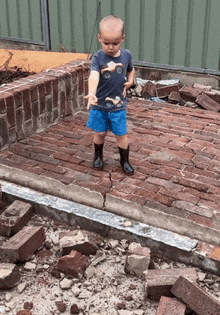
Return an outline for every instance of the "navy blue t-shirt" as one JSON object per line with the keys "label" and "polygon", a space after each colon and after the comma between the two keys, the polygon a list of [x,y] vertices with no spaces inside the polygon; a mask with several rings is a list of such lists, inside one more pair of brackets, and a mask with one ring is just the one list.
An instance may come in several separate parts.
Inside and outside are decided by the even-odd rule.
{"label": "navy blue t-shirt", "polygon": [[109,112],[122,110],[126,109],[127,103],[127,98],[123,98],[124,83],[126,82],[126,73],[133,70],[132,57],[131,52],[126,49],[121,49],[121,53],[120,56],[116,57],[109,56],[100,50],[93,55],[91,62],[91,71],[94,70],[100,72],[100,80],[98,86],[96,95],[98,99],[98,105],[92,108],[96,109],[104,110]]}

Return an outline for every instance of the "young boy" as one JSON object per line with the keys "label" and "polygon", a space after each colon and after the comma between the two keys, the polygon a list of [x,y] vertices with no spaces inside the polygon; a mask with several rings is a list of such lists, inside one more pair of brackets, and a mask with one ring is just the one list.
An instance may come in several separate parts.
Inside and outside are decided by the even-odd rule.
{"label": "young boy", "polygon": [[89,94],[84,98],[88,100],[87,108],[90,112],[89,118],[87,123],[87,127],[95,131],[94,138],[94,148],[95,150],[93,163],[93,167],[100,170],[103,170],[103,145],[106,134],[109,128],[115,136],[120,155],[120,163],[124,172],[128,175],[134,174],[134,170],[129,161],[129,144],[127,136],[126,119],[126,105],[127,107],[126,91],[133,85],[135,74],[135,70],[132,63],[132,57],[130,51],[121,48],[121,44],[124,40],[124,24],[122,20],[112,15],[110,15],[101,20],[99,27],[98,40],[103,48],[94,54],[91,61],[91,70],[88,82]]}

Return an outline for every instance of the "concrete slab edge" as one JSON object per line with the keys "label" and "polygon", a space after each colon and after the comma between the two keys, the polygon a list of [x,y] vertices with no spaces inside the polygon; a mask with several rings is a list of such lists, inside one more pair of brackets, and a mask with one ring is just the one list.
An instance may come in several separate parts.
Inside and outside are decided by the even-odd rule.
{"label": "concrete slab edge", "polygon": [[130,202],[114,196],[107,193],[105,203],[105,210],[115,213],[119,215],[124,215],[131,219],[138,220],[144,223],[149,224],[156,227],[164,229],[183,235],[194,238],[201,241],[206,242],[217,245],[220,245],[220,231],[198,224],[188,220],[177,217],[176,216],[164,213],[155,209],[150,208],[146,206],[142,206],[136,203]]}
{"label": "concrete slab edge", "polygon": [[77,185],[71,184],[67,186],[57,180],[24,171],[4,165],[0,164],[0,180],[4,180],[26,187],[32,188],[32,189],[62,198],[70,200],[101,209],[103,208],[104,199],[102,195],[99,193]]}
{"label": "concrete slab edge", "polygon": [[172,232],[151,226],[142,222],[135,220],[130,220],[126,217],[115,214],[91,207],[76,203],[72,201],[61,198],[36,191],[27,187],[23,187],[6,181],[0,181],[4,198],[11,202],[18,199],[35,204],[35,211],[45,216],[73,225],[77,225],[85,229],[99,233],[102,235],[120,239],[124,238],[133,241],[141,242],[142,246],[148,246],[151,250],[152,254],[163,257],[166,257],[183,263],[192,265],[213,273],[220,274],[220,261],[209,257],[206,252],[199,250],[203,247],[197,240]]}
{"label": "concrete slab edge", "polygon": [[0,164],[0,180],[4,180],[16,184],[33,189],[37,191],[62,198],[82,204],[104,210],[113,213],[160,228],[193,238],[198,240],[216,245],[220,245],[220,231],[193,222],[176,216],[164,213],[155,209],[150,208],[146,206],[142,206],[138,203],[132,202],[107,194],[104,199],[101,193],[73,184],[65,185],[57,180],[24,171],[4,165]]}

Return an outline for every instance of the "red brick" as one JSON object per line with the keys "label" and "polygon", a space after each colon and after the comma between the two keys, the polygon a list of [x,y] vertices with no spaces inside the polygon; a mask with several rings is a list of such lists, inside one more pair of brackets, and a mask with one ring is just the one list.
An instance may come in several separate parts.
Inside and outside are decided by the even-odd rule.
{"label": "red brick", "polygon": [[194,180],[187,179],[183,177],[174,176],[172,180],[174,183],[188,187],[194,188],[195,189],[199,191],[206,192],[207,192],[210,187],[209,186],[198,181]]}
{"label": "red brick", "polygon": [[191,194],[184,192],[182,192],[171,189],[162,188],[162,191],[161,189],[160,194],[174,199],[176,200],[180,200],[189,201],[189,199],[191,203],[196,204],[199,202],[200,198]]}
{"label": "red brick", "polygon": [[0,147],[6,145],[8,143],[9,139],[9,133],[7,124],[6,119],[6,117],[4,116],[0,117],[0,127],[1,125],[0,132]]}
{"label": "red brick", "polygon": [[0,263],[0,290],[7,290],[13,288],[20,280],[20,275],[18,266],[14,265],[16,264],[4,263]]}
{"label": "red brick", "polygon": [[192,213],[187,216],[187,220],[188,220],[192,221],[201,225],[207,226],[213,228],[214,228],[214,220],[206,217],[202,216],[202,212],[201,215],[196,214]]}
{"label": "red brick", "polygon": [[180,94],[181,98],[185,100],[186,101],[188,101],[195,102],[196,98],[205,91],[203,89],[199,89],[186,86],[184,86],[184,87],[180,89]]}
{"label": "red brick", "polygon": [[162,87],[156,89],[156,93],[157,97],[162,98],[163,98],[170,95],[171,92],[176,91],[174,92],[179,92],[179,84],[173,84],[175,85],[170,85]]}
{"label": "red brick", "polygon": [[150,81],[148,81],[144,87],[142,91],[142,97],[144,98],[148,98],[156,96],[156,85]]}
{"label": "red brick", "polygon": [[171,290],[172,293],[186,304],[199,315],[208,315],[206,314],[215,315],[220,314],[220,303],[198,286],[195,282],[191,281],[183,276],[180,276],[175,283]]}
{"label": "red brick", "polygon": [[10,96],[5,99],[6,105],[7,114],[7,118],[9,126],[9,127],[13,127],[15,124],[15,117],[14,100],[13,96]]}
{"label": "red brick", "polygon": [[30,219],[32,215],[32,205],[18,200],[15,200],[0,216],[0,235],[5,235],[9,236],[14,234],[16,233],[23,228]]}
{"label": "red brick", "polygon": [[157,270],[151,270],[150,268],[146,274],[146,284],[145,288],[146,292],[146,296],[151,300],[158,301],[160,300],[161,296],[166,296],[171,297],[172,295],[170,290],[175,283],[178,278],[182,275],[186,276],[186,277],[195,281],[199,278],[197,276],[196,269],[194,268],[185,268],[187,269],[173,268],[175,269]]}
{"label": "red brick", "polygon": [[76,164],[80,164],[83,160],[83,159],[78,158],[74,156],[71,156],[71,155],[59,152],[54,154],[53,153],[53,157],[58,160],[62,160],[63,161],[72,163]]}
{"label": "red brick", "polygon": [[174,104],[175,104],[181,101],[180,93],[176,91],[172,91],[169,96],[168,98],[169,102],[173,103]]}
{"label": "red brick", "polygon": [[174,298],[171,298],[162,296],[160,300],[156,315],[185,315],[186,309],[186,305]]}
{"label": "red brick", "polygon": [[54,80],[52,82],[52,87],[53,103],[53,108],[57,107],[58,105],[58,79]]}
{"label": "red brick", "polygon": [[0,115],[5,113],[6,111],[5,99],[1,97],[0,102]]}
{"label": "red brick", "polygon": [[2,261],[5,262],[13,263],[18,262],[18,261],[23,262],[30,258],[33,253],[44,243],[45,239],[45,235],[43,227],[33,226],[25,226],[24,228],[17,233],[5,243],[1,246],[0,251],[0,256]]}
{"label": "red brick", "polygon": [[78,81],[78,93],[79,95],[83,94],[83,73],[82,68],[79,72],[78,70],[78,78],[79,76]]}
{"label": "red brick", "polygon": [[203,93],[204,94],[199,95],[196,99],[196,103],[200,105],[203,108],[207,110],[215,111],[216,112],[220,111],[220,104],[216,102],[208,96],[207,95]]}
{"label": "red brick", "polygon": [[77,251],[76,250],[72,250],[69,255],[66,255],[62,257],[58,260],[58,265],[57,269],[61,272],[65,274],[76,278],[80,278],[83,276],[84,272],[89,265],[89,261],[88,258]]}
{"label": "red brick", "polygon": [[44,81],[41,82],[43,83],[38,83],[38,87],[39,99],[40,109],[40,113],[41,115],[44,111],[45,112],[45,86]]}
{"label": "red brick", "polygon": [[37,85],[34,85],[30,87],[30,92],[31,102],[35,102],[38,101],[38,90]]}
{"label": "red brick", "polygon": [[218,90],[212,90],[210,91],[205,91],[206,96],[207,95],[215,101],[219,103],[220,103],[220,91]]}

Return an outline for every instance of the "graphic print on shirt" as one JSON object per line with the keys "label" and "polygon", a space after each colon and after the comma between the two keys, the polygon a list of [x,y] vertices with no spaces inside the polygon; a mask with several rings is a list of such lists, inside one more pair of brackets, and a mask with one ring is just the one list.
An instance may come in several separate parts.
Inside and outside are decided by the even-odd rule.
{"label": "graphic print on shirt", "polygon": [[111,107],[113,103],[116,107],[120,108],[121,106],[122,108],[123,102],[119,96],[116,96],[115,99],[108,97],[105,98],[106,104],[107,107]]}
{"label": "graphic print on shirt", "polygon": [[122,74],[124,65],[121,63],[116,63],[113,61],[111,61],[109,62],[105,65],[103,66],[101,70],[101,74],[103,74],[103,78],[108,79],[111,77],[111,73],[116,71],[120,76]]}

